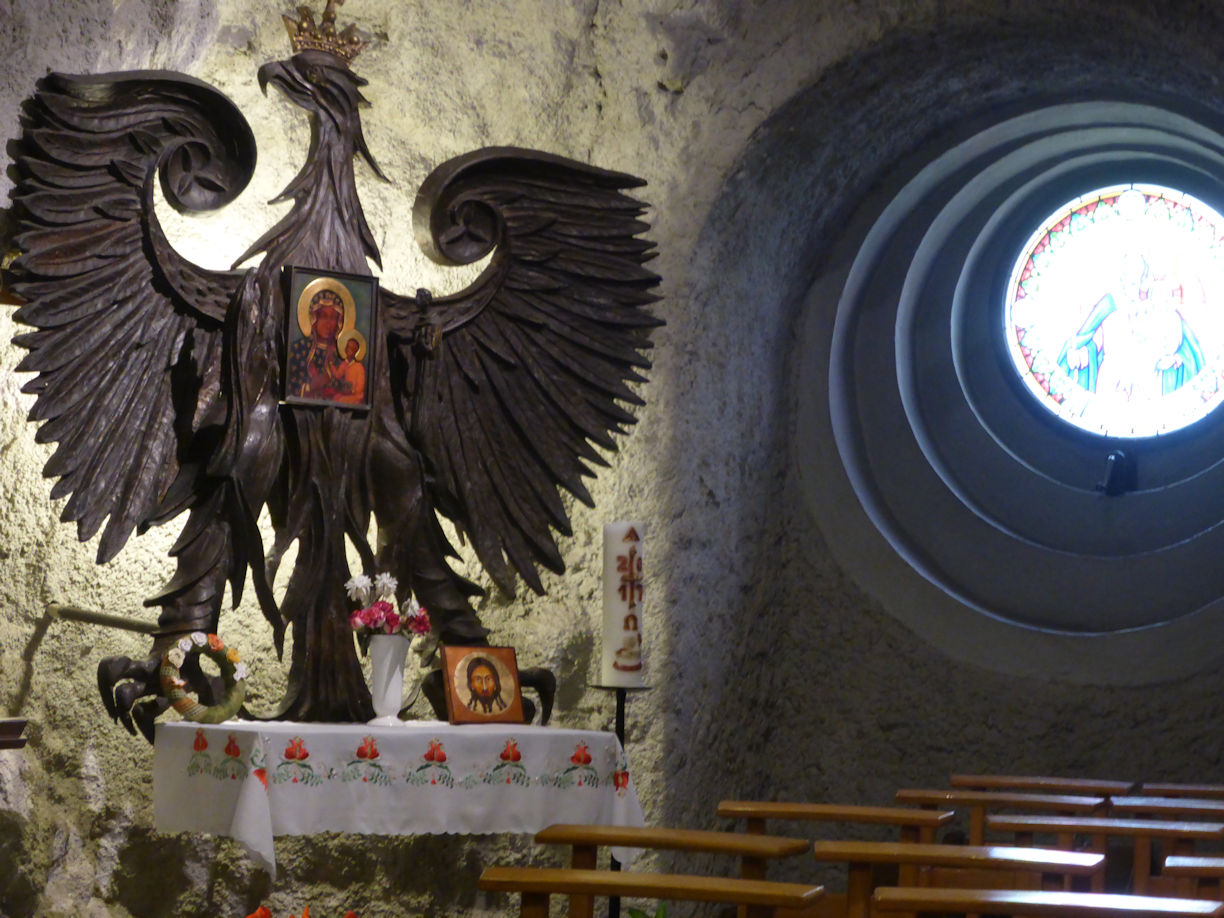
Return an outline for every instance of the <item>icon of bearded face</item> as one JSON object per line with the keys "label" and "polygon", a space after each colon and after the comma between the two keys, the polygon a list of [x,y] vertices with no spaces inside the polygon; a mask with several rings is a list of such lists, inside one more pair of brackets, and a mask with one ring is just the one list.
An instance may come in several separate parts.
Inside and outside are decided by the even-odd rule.
{"label": "icon of bearded face", "polygon": [[492,714],[495,708],[502,711],[508,706],[502,697],[501,680],[495,665],[486,657],[474,655],[467,662],[467,683],[470,694],[467,704],[468,708],[477,713]]}

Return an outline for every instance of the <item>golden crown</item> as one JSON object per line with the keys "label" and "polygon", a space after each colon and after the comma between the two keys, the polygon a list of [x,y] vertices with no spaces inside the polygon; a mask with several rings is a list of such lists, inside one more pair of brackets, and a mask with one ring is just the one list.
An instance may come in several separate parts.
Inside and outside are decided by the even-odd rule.
{"label": "golden crown", "polygon": [[320,22],[317,26],[312,11],[305,5],[298,6],[297,10],[300,20],[294,20],[288,13],[282,17],[290,38],[292,49],[295,54],[307,50],[317,50],[329,53],[349,63],[369,44],[358,36],[354,25],[350,24],[337,34],[335,24],[335,5],[343,4],[344,0],[328,0]]}

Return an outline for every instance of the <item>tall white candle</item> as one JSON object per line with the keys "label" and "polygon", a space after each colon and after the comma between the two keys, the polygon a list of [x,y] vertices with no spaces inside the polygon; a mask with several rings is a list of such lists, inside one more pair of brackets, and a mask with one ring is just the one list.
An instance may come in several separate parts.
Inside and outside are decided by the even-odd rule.
{"label": "tall white candle", "polygon": [[623,521],[604,525],[603,625],[601,669],[601,685],[634,687],[643,685],[642,653],[643,573],[642,538],[643,526],[641,522]]}

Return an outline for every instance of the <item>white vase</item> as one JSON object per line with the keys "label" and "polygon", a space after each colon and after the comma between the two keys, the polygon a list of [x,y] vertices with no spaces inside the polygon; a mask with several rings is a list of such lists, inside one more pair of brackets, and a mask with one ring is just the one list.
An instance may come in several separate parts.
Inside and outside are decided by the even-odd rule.
{"label": "white vase", "polygon": [[371,692],[375,718],[368,722],[372,725],[395,726],[404,723],[397,717],[402,703],[404,670],[410,639],[402,634],[380,634],[371,636],[368,650],[371,663]]}

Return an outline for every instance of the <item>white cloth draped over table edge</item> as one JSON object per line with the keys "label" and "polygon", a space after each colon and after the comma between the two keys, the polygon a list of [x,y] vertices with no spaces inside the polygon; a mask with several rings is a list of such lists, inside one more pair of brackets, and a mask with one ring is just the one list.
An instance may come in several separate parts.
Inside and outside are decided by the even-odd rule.
{"label": "white cloth draped over table edge", "polygon": [[[641,826],[644,818],[623,750],[614,733],[516,724],[451,725],[441,721],[406,721],[391,727],[356,724],[230,721],[217,725],[180,722],[157,724],[154,760],[154,822],[158,832],[204,832],[233,837],[276,879],[273,836],[331,831],[373,834],[453,834],[532,833],[557,822]],[[613,853],[622,863],[631,863],[637,851],[616,848]]]}

